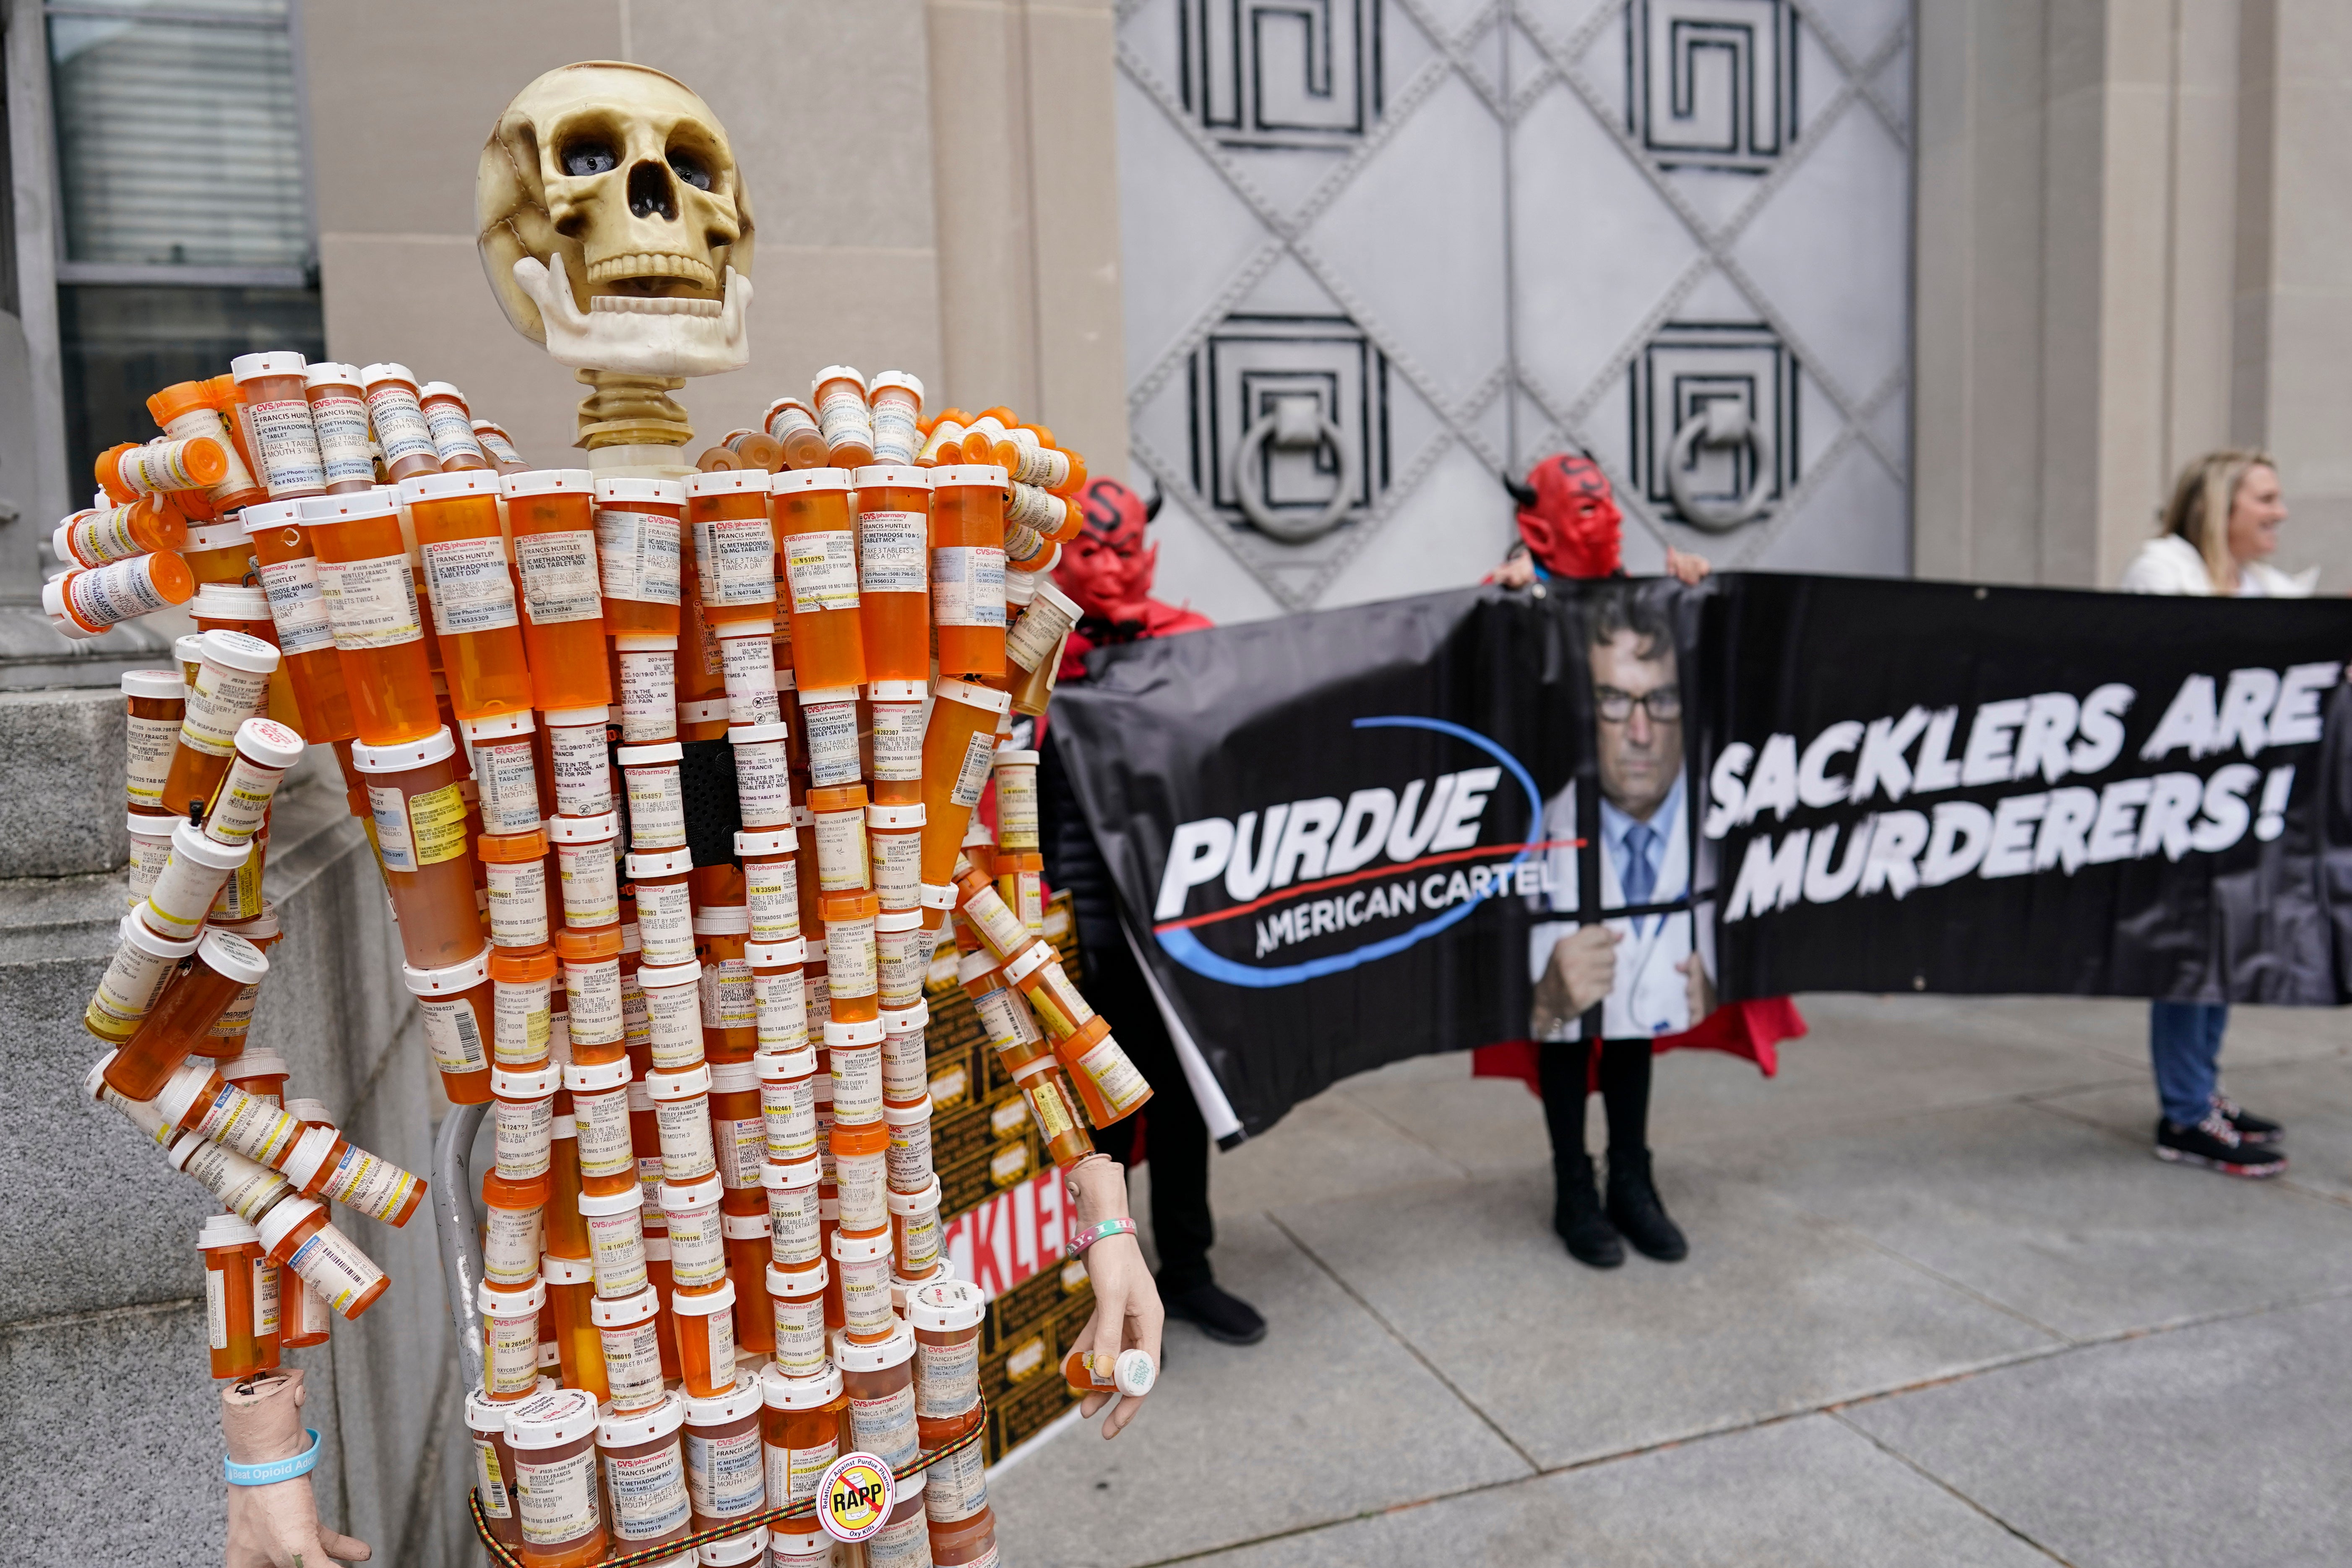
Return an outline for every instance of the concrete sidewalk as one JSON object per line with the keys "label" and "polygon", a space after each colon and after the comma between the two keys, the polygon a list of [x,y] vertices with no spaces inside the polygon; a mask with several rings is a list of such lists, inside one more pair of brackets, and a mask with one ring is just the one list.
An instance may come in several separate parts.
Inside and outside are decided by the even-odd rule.
{"label": "concrete sidewalk", "polygon": [[1232,1568],[1520,1563],[1748,1568],[2338,1565],[2352,1552],[2352,1042],[2338,1014],[2240,1009],[2224,1058],[2234,1095],[2290,1124],[2291,1170],[2273,1183],[2241,1182],[2153,1160],[2144,1004],[1824,997],[1801,1002],[1814,1033],[1787,1045],[1779,1079],[1703,1051],[1659,1059],[1652,1121],[1661,1192],[1693,1243],[1687,1262],[1595,1272],[1570,1260],[1551,1233],[1549,1153],[1538,1101],[1517,1083],[1469,1079],[1465,1058],[1424,1058],[1347,1082],[1214,1164],[1220,1279],[1264,1310],[1273,1328],[1261,1346],[1232,1351],[1171,1324],[1162,1388],[1117,1443],[1072,1426],[994,1488],[1007,1563],[1035,1568],[1200,1562]]}

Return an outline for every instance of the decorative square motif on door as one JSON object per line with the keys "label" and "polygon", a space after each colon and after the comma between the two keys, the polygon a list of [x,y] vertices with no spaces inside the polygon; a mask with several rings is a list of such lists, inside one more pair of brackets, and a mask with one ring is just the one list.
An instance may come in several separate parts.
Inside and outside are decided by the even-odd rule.
{"label": "decorative square motif on door", "polygon": [[1251,526],[1254,508],[1257,531],[1286,542],[1302,542],[1369,509],[1388,483],[1386,357],[1347,316],[1236,315],[1227,317],[1193,353],[1191,363],[1192,485],[1233,525]]}
{"label": "decorative square motif on door", "polygon": [[1627,31],[1629,127],[1663,166],[1758,174],[1769,169],[1792,137],[1797,115],[1797,17],[1788,0],[1634,0]]}
{"label": "decorative square motif on door", "polygon": [[[1730,513],[1745,505],[1754,509],[1747,521],[1764,516],[1795,486],[1798,435],[1797,361],[1769,328],[1759,323],[1667,323],[1652,338],[1633,362],[1631,384],[1631,455],[1637,491],[1665,518],[1720,529]],[[1675,493],[1673,470],[1679,437],[1683,497],[1698,515],[1686,514]],[[1752,438],[1721,440],[1741,426],[1753,432]],[[1708,428],[1710,406],[1727,405],[1715,412],[1713,431]]]}
{"label": "decorative square motif on door", "polygon": [[1359,139],[1380,116],[1380,39],[1381,0],[1182,0],[1180,12],[1183,100],[1211,134],[1229,148],[1330,148]]}

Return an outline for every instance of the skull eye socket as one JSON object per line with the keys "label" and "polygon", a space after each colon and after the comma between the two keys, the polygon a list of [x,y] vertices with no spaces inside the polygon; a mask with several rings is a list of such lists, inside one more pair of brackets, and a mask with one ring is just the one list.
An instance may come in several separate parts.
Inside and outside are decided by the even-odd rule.
{"label": "skull eye socket", "polygon": [[667,154],[667,162],[671,170],[680,181],[698,190],[709,191],[712,183],[708,167],[696,154],[683,150],[671,150]]}
{"label": "skull eye socket", "polygon": [[598,138],[583,138],[566,146],[562,152],[560,161],[565,173],[573,176],[595,175],[615,170],[618,161],[614,150],[609,142]]}

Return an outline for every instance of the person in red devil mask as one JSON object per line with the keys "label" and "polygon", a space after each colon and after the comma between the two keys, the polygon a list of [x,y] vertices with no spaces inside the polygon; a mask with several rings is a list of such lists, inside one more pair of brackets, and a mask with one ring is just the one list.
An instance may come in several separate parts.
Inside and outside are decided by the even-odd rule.
{"label": "person in red devil mask", "polygon": [[[1156,1092],[1142,1112],[1094,1133],[1096,1146],[1131,1170],[1139,1152],[1150,1161],[1153,1234],[1160,1258],[1159,1288],[1168,1316],[1191,1321],[1210,1338],[1236,1346],[1256,1343],[1266,1332],[1259,1312],[1216,1284],[1207,1258],[1215,1232],[1208,1196],[1208,1131],[1146,978],[1122,932],[1116,888],[1045,723],[1039,733],[1041,846],[1047,882],[1071,892],[1088,999],[1116,1024],[1118,1039]],[[1055,582],[1081,608],[1058,679],[1065,682],[1087,679],[1082,657],[1090,649],[1209,627],[1205,616],[1150,597],[1158,551],[1146,541],[1147,525],[1159,509],[1114,479],[1097,478],[1081,493],[1084,530],[1064,546]]]}
{"label": "person in red devil mask", "polygon": [[[1490,580],[1513,588],[1557,577],[1593,579],[1624,575],[1622,555],[1622,515],[1606,475],[1589,456],[1561,453],[1540,459],[1529,471],[1524,484],[1503,480],[1519,507],[1517,516],[1519,538]],[[1666,546],[1665,573],[1688,585],[1703,579],[1711,570],[1706,559]]]}
{"label": "person in red devil mask", "polygon": [[[1559,1017],[1538,1031],[1542,1038],[1482,1047],[1474,1054],[1474,1075],[1519,1077],[1541,1096],[1553,1147],[1556,1205],[1553,1226],[1572,1256],[1596,1268],[1622,1265],[1626,1244],[1664,1263],[1686,1257],[1687,1240],[1667,1214],[1652,1178],[1646,1128],[1654,1054],[1684,1046],[1714,1048],[1753,1058],[1768,1076],[1776,1069],[1778,1040],[1804,1033],[1804,1022],[1785,996],[1713,1006],[1712,989],[1695,953],[1673,966],[1686,981],[1688,1026],[1674,1033],[1625,1032],[1590,1042]],[[1591,653],[1597,682],[1641,687],[1638,695],[1619,689],[1622,716],[1601,710],[1600,759],[1603,848],[1622,858],[1632,839],[1612,840],[1611,805],[1621,827],[1673,839],[1675,825],[1658,819],[1656,764],[1683,753],[1681,710],[1654,711],[1648,680],[1675,694],[1674,652],[1665,629],[1637,618],[1598,640]],[[1622,579],[1622,513],[1606,476],[1590,457],[1559,453],[1538,461],[1522,485],[1503,481],[1517,503],[1518,542],[1489,580],[1514,588],[1561,579]],[[1636,1015],[1612,1003],[1628,967],[1627,926],[1644,930],[1653,946],[1661,934],[1654,919],[1575,925],[1538,983],[1538,1012],[1580,1014],[1590,1005],[1622,1020]],[[1597,1089],[1603,1100],[1608,1130],[1609,1181],[1604,1202],[1585,1142],[1587,1098]],[[1665,572],[1687,585],[1709,574],[1706,559],[1667,547]],[[1616,879],[1627,888],[1631,861]],[[1628,816],[1635,794],[1646,804]],[[1643,861],[1643,886],[1655,865]],[[1597,630],[1608,630],[1605,605]]]}

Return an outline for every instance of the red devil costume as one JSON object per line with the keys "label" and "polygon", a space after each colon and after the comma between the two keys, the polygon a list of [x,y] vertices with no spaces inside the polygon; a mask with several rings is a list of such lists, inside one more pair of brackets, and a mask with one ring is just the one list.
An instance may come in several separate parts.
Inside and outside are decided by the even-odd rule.
{"label": "red devil costume", "polygon": [[[1474,1052],[1474,1075],[1521,1078],[1542,1097],[1553,1142],[1558,1206],[1554,1224],[1574,1257],[1600,1268],[1622,1262],[1622,1240],[1664,1262],[1685,1256],[1685,1240],[1665,1214],[1651,1178],[1645,1130],[1652,1061],[1655,1054],[1685,1046],[1717,1049],[1753,1059],[1768,1077],[1777,1070],[1777,1041],[1804,1034],[1805,1025],[1788,997],[1737,1002],[1717,1007],[1685,1031],[1648,1038],[1500,1043]],[[1503,481],[1519,505],[1517,516],[1520,542],[1537,581],[1622,577],[1622,513],[1605,473],[1586,455],[1558,454],[1538,461],[1522,484]],[[1602,1094],[1609,1129],[1609,1194],[1603,1206],[1584,1143],[1585,1100],[1596,1089]]]}
{"label": "red devil costume", "polygon": [[[1153,1174],[1150,1194],[1154,1234],[1160,1262],[1158,1282],[1166,1310],[1226,1343],[1248,1344],[1264,1337],[1265,1322],[1254,1309],[1216,1286],[1207,1257],[1215,1237],[1208,1192],[1209,1134],[1156,1003],[1121,929],[1115,884],[1088,827],[1047,725],[1040,723],[1041,847],[1048,883],[1071,892],[1088,998],[1118,1025],[1118,1039],[1156,1092],[1143,1112],[1095,1132],[1096,1146],[1129,1167],[1148,1152]],[[1098,647],[1209,627],[1207,617],[1150,597],[1158,549],[1146,542],[1146,527],[1158,509],[1113,479],[1097,478],[1081,493],[1085,528],[1063,547],[1055,581],[1081,608],[1058,679],[1083,680],[1085,652]]]}

